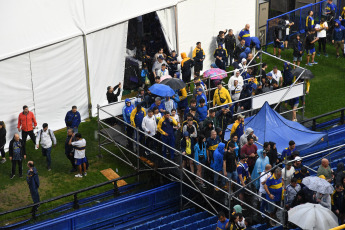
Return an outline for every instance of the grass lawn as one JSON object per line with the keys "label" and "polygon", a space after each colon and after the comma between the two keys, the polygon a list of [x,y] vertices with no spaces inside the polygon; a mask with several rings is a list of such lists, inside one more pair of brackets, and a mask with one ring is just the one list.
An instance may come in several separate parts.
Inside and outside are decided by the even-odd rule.
{"label": "grass lawn", "polygon": [[[96,139],[97,123],[97,118],[91,120],[80,124],[79,131],[87,141],[86,154],[89,160],[90,165],[87,177],[81,178],[74,178],[75,173],[70,173],[71,165],[64,153],[64,142],[67,136],[65,128],[54,133],[57,139],[57,146],[52,151],[52,170],[47,172],[45,157],[42,156],[41,149],[35,150],[32,141],[27,141],[27,160],[33,160],[38,170],[41,184],[39,190],[41,200],[45,200],[103,182],[108,180],[99,172],[104,169],[111,168],[121,176],[135,172],[129,167],[121,163],[113,156],[103,151],[103,158],[98,158],[98,140]],[[10,177],[11,163],[8,159],[8,152],[7,155],[7,162],[0,165],[0,211],[10,210],[16,208],[31,204],[32,202],[25,176],[27,170],[26,161],[23,169],[24,177],[19,179],[18,170],[15,178],[11,180]],[[95,194],[112,189],[113,185],[110,185],[82,193],[78,198],[89,196]],[[42,209],[51,208],[55,205],[73,201],[73,196],[65,199],[53,202],[51,206],[43,205]],[[127,183],[134,182],[135,178],[127,179]]]}
{"label": "grass lawn", "polygon": [[[306,54],[304,54],[303,59],[300,66],[311,70],[315,76],[315,78],[311,80],[310,93],[306,97],[306,107],[305,116],[309,118],[329,112],[345,107],[345,58],[342,57],[337,60],[334,45],[328,43],[326,47],[329,57],[315,55],[315,61],[319,63],[310,67],[305,65],[306,61]],[[263,55],[263,62],[268,63],[268,70],[265,72],[271,71],[275,64],[279,69],[283,69],[283,64],[282,62],[267,55]],[[282,51],[282,59],[292,62],[292,49]],[[266,52],[273,53],[273,47],[269,46]],[[316,50],[318,50],[318,45],[316,45]]]}

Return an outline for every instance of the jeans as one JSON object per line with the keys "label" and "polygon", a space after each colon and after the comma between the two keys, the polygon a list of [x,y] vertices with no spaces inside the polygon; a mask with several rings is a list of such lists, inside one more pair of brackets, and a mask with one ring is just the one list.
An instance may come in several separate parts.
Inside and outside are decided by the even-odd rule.
{"label": "jeans", "polygon": [[35,143],[36,137],[32,129],[31,131],[25,132],[27,131],[22,131],[22,139],[24,143],[25,144],[26,144],[27,136],[29,135],[31,139],[35,146],[37,144]]}
{"label": "jeans", "polygon": [[[260,210],[263,214],[267,209],[268,203],[264,200],[261,200],[260,206]],[[266,199],[266,194],[261,193],[261,197],[265,199]]]}
{"label": "jeans", "polygon": [[238,176],[238,174],[236,170],[232,172],[227,172],[227,176],[229,179],[237,182]]}
{"label": "jeans", "polygon": [[50,148],[42,148],[42,155],[46,157],[47,166],[48,170],[51,166],[51,151],[52,147],[48,147]]}
{"label": "jeans", "polygon": [[12,160],[12,176],[15,175],[16,168],[16,164],[18,164],[19,172],[19,176],[22,176],[23,175],[22,166],[22,160]]}
{"label": "jeans", "polygon": [[[214,173],[214,185],[218,187],[223,187],[225,183],[224,184],[224,180],[222,176],[221,178],[218,174]],[[218,181],[220,177],[220,186],[218,186]],[[218,173],[222,174],[224,172],[221,171]]]}

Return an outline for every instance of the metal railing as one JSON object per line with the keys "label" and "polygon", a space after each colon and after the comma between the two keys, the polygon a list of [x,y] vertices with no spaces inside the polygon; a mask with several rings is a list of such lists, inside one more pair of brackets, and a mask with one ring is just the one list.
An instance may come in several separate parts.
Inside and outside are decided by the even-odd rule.
{"label": "metal railing", "polygon": [[[228,192],[224,188],[215,185],[204,178],[199,176],[192,172],[182,167],[182,163],[184,160],[191,161],[196,165],[201,165],[203,171],[207,174],[207,172],[217,175],[219,179],[228,182],[229,189],[233,184],[261,200],[263,200],[281,210],[283,210],[283,208],[268,200],[260,196],[246,187],[230,179],[219,172],[216,171],[188,156],[182,154],[182,152],[147,134],[138,128],[131,125],[119,118],[112,115],[98,106],[98,116],[101,113],[105,113],[116,119],[119,123],[135,130],[136,134],[136,138],[128,136],[120,130],[118,130],[99,119],[98,121],[100,128],[98,134],[106,140],[106,142],[100,142],[99,149],[105,150],[135,169],[141,172],[140,165],[140,156],[144,151],[148,151],[163,162],[165,161],[169,167],[164,167],[157,169],[153,168],[151,169],[172,180],[181,183],[181,208],[184,200],[197,205],[197,206],[213,215],[219,212],[212,204],[216,204],[226,209],[230,215],[231,212],[230,207],[232,198],[236,200],[239,199],[235,195],[237,192],[230,193],[230,188]],[[173,150],[179,161],[177,162],[168,159],[164,157],[159,153],[154,150],[147,147],[144,143],[139,140],[140,134],[146,138],[150,138],[154,142]],[[228,198],[229,206],[226,206],[205,193],[195,184],[193,178],[195,178],[203,183],[220,192]],[[191,199],[182,193],[182,185],[186,186],[201,195],[209,208],[196,203]],[[134,146],[136,146],[136,154],[135,152],[116,142],[106,129],[111,130],[117,134],[127,138],[127,140],[133,142]],[[267,215],[261,212],[251,205],[244,201],[240,201],[245,205],[276,223],[281,225],[281,223]],[[113,142],[118,147],[122,149],[120,155],[115,154],[105,146]],[[126,156],[126,152],[137,158],[137,167],[133,163],[122,158]],[[172,168],[178,171],[178,175],[169,172]],[[168,173],[159,172],[167,169]],[[183,178],[187,179],[189,183],[185,182]],[[145,164],[147,167],[151,167],[149,165]],[[141,154],[138,150],[141,149]],[[122,150],[126,151],[125,154]]]}
{"label": "metal railing", "polygon": [[36,203],[11,210],[2,212],[0,214],[1,217],[5,217],[3,216],[11,214],[24,210],[29,209],[31,209],[28,213],[28,214],[32,213],[30,218],[25,221],[36,220],[38,212],[38,206],[39,206],[63,199],[63,198],[67,198],[73,196],[73,203],[72,208],[76,210],[77,208],[78,210],[80,206],[79,204],[78,195],[85,192],[98,188],[108,185],[113,183],[113,194],[116,198],[119,194],[119,188],[117,184],[118,181],[126,179],[137,176],[143,172],[138,171],[136,173],[124,176],[111,180],[98,184],[87,187],[76,191],[65,194],[46,200]]}
{"label": "metal railing", "polygon": [[311,127],[314,132],[317,128],[317,120],[318,120],[325,117],[330,116],[334,114],[340,113],[339,119],[339,123],[341,124],[345,124],[345,107],[343,108],[333,111],[320,115],[304,120],[299,123],[303,124],[307,123],[312,122],[312,126]]}

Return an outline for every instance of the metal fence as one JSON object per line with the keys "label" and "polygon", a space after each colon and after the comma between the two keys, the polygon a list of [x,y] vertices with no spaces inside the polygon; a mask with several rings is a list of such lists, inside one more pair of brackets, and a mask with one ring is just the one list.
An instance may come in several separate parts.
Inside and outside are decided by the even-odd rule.
{"label": "metal fence", "polygon": [[[272,44],[274,40],[274,31],[278,24],[280,20],[284,20],[288,17],[290,22],[295,22],[290,28],[290,37],[298,33],[302,34],[305,33],[306,23],[306,19],[308,15],[308,11],[313,11],[314,13],[313,17],[314,17],[315,24],[320,22],[322,16],[325,16],[325,8],[328,0],[324,0],[317,3],[307,5],[289,12],[280,15],[276,17],[271,18],[267,20],[266,29],[266,51],[268,45]],[[339,0],[337,5],[340,5],[340,0]],[[337,7],[338,12],[339,7]]]}

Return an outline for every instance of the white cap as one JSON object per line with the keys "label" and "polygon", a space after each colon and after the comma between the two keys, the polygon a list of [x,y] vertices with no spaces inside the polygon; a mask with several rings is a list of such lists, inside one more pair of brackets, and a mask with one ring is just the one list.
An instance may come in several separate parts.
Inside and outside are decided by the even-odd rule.
{"label": "white cap", "polygon": [[294,158],[294,161],[302,161],[302,158],[298,156]]}

